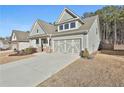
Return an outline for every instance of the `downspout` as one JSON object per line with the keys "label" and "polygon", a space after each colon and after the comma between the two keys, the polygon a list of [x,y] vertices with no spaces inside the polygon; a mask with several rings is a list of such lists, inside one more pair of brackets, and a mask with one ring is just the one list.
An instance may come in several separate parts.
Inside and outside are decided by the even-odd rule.
{"label": "downspout", "polygon": [[83,42],[86,42],[84,44],[86,45],[83,45],[85,50],[87,47],[88,49],[88,34],[89,30],[88,32],[84,32],[84,38]]}
{"label": "downspout", "polygon": [[49,44],[50,54],[51,52],[51,38],[52,34],[49,34]]}

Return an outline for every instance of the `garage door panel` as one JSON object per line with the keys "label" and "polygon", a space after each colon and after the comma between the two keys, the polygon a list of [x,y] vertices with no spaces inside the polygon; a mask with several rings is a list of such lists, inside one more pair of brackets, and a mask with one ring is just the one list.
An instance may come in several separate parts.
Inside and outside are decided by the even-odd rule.
{"label": "garage door panel", "polygon": [[66,40],[66,51],[67,53],[71,53],[72,52],[71,48],[71,44],[72,40]]}
{"label": "garage door panel", "polygon": [[54,52],[56,52],[57,48],[57,42],[54,41]]}
{"label": "garage door panel", "polygon": [[59,44],[60,50],[60,52],[64,52],[64,40],[59,41],[60,45]]}
{"label": "garage door panel", "polygon": [[81,44],[80,39],[76,39],[78,40],[74,40],[75,45],[74,43],[75,47],[75,50],[74,48],[75,52],[80,52]]}
{"label": "garage door panel", "polygon": [[59,47],[58,46],[58,41],[54,41],[54,51],[57,52]]}
{"label": "garage door panel", "polygon": [[57,52],[64,52],[64,41],[62,40],[57,40],[55,41],[54,42],[54,51]]}
{"label": "garage door panel", "polygon": [[79,53],[81,48],[81,39],[65,39],[63,40],[55,40],[54,43],[54,50],[55,52],[68,53]]}

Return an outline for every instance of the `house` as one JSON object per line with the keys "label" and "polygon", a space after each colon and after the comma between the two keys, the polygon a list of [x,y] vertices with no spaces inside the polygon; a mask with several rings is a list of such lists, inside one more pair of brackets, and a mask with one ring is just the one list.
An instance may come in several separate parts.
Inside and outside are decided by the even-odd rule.
{"label": "house", "polygon": [[6,49],[9,49],[10,47],[9,41],[8,40],[0,39],[0,50],[4,49],[2,50]]}
{"label": "house", "polygon": [[89,53],[92,53],[97,51],[100,43],[100,35],[99,20],[98,16],[94,16],[83,19],[72,11],[70,9],[66,8],[62,11],[62,12],[59,17],[56,21],[55,24],[50,24],[42,20],[37,20],[32,27],[29,37],[30,41],[30,45],[33,47],[35,47],[39,49],[37,50],[43,51],[47,51],[49,50],[53,52],[66,53],[78,53],[86,48],[88,49]]}
{"label": "house", "polygon": [[19,50],[21,50],[29,47],[30,43],[29,45],[29,39],[28,38],[29,34],[28,30],[27,32],[17,30],[13,30],[11,36],[11,47],[14,51],[14,49]]}

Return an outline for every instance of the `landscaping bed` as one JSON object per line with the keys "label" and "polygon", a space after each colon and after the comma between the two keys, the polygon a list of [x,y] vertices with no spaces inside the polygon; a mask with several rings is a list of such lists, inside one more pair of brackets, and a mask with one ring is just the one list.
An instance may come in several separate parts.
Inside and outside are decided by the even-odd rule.
{"label": "landscaping bed", "polygon": [[124,50],[101,50],[101,53],[111,55],[115,55],[118,56],[116,55],[123,56],[124,56]]}
{"label": "landscaping bed", "polygon": [[35,48],[28,48],[26,49],[21,51],[17,51],[13,52],[15,51],[8,52],[4,51],[6,52],[0,53],[0,64],[4,64],[12,62],[23,59],[35,56],[33,55],[32,54],[37,52]]}
{"label": "landscaping bed", "polygon": [[8,55],[11,56],[20,56],[29,55],[37,52],[37,49],[35,48],[27,48],[19,51],[18,50],[14,50],[15,52],[11,54]]}

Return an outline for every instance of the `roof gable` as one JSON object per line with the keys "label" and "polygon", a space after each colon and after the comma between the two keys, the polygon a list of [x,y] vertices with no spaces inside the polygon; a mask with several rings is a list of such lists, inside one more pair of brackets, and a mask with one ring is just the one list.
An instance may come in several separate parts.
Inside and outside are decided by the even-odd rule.
{"label": "roof gable", "polygon": [[36,21],[33,26],[30,33],[30,36],[40,34],[45,34],[46,33],[43,29],[38,22],[39,21]]}
{"label": "roof gable", "polygon": [[[30,34],[30,36],[37,35],[38,35],[41,34],[39,35],[46,34],[52,34],[56,29],[57,28],[53,25],[46,22],[42,20],[37,20],[32,27]],[[39,33],[37,33],[37,31],[39,28]]]}
{"label": "roof gable", "polygon": [[75,18],[79,18],[80,17],[69,9],[68,8],[64,8],[64,9],[60,15],[57,21],[55,22],[57,23],[65,21],[71,19]]}
{"label": "roof gable", "polygon": [[[13,30],[12,32],[11,39],[11,41],[26,42],[29,42],[28,35],[29,37],[29,32],[26,32],[17,30]],[[15,40],[12,39],[14,36],[15,38]]]}
{"label": "roof gable", "polygon": [[81,16],[79,16],[69,9],[68,8],[64,8],[64,9],[60,15],[57,21],[56,20],[56,24],[60,24],[65,22],[77,20],[83,24],[84,23],[82,19],[79,17]]}

